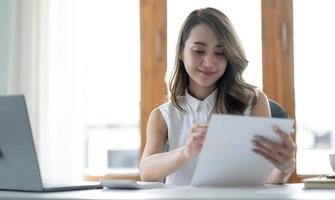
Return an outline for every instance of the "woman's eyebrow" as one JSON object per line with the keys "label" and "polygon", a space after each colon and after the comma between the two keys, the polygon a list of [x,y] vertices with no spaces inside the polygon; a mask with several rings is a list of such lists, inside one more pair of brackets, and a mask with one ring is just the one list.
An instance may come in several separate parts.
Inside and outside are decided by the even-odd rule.
{"label": "woman's eyebrow", "polygon": [[[204,42],[198,41],[194,41],[193,44],[204,46],[206,46],[208,45]],[[215,45],[216,48],[219,48],[224,47],[220,44]]]}
{"label": "woman's eyebrow", "polygon": [[193,44],[202,45],[203,46],[207,46],[207,44],[203,42],[199,41],[194,41]]}

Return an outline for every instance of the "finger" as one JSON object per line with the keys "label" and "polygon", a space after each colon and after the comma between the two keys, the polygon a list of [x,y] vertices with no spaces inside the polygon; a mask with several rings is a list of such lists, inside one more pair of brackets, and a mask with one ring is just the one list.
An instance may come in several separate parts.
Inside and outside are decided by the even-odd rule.
{"label": "finger", "polygon": [[264,158],[272,163],[275,167],[279,168],[284,164],[284,160],[278,160],[278,158],[273,157],[260,149],[254,148],[253,151],[254,152],[260,155]]}
{"label": "finger", "polygon": [[265,145],[270,147],[277,148],[281,146],[282,146],[282,145],[275,142],[263,136],[258,135],[252,140],[257,141]]}
{"label": "finger", "polygon": [[196,126],[203,127],[208,127],[208,123],[206,122],[200,122],[196,124],[198,125]]}
{"label": "finger", "polygon": [[196,123],[191,127],[192,129],[201,128],[207,128],[208,127],[208,123],[203,123],[205,122],[201,123]]}
{"label": "finger", "polygon": [[207,130],[209,128],[205,126],[197,126],[192,129],[196,130],[200,130],[204,129]]}
{"label": "finger", "polygon": [[262,144],[262,145],[267,147],[271,149],[272,149],[272,151],[276,152],[285,156],[289,156],[290,155],[290,151],[282,144],[277,143],[267,138],[262,136],[258,136],[256,140],[252,140],[255,141],[257,141]]}
{"label": "finger", "polygon": [[270,162],[277,168],[284,171],[286,173],[290,173],[294,170],[295,162],[294,160],[290,160],[289,162],[285,162],[281,163],[279,162],[275,159],[266,154],[258,149],[252,149],[252,151],[261,156]]}
{"label": "finger", "polygon": [[208,124],[206,123],[198,123],[194,124],[191,128],[191,131],[197,131],[199,129],[206,128],[207,129],[208,128]]}
{"label": "finger", "polygon": [[258,141],[255,141],[253,142],[257,150],[261,151],[261,152],[274,160],[278,163],[280,163],[284,161],[283,156],[279,153],[275,151],[270,147],[264,145]]}
{"label": "finger", "polygon": [[192,136],[191,141],[194,142],[199,143],[203,143],[205,139],[205,137],[198,135],[196,136]]}
{"label": "finger", "polygon": [[262,154],[264,158],[266,158],[268,160],[275,166],[279,169],[283,168],[283,166],[285,166],[288,161],[287,159],[279,155],[275,156],[275,157],[272,155],[268,154],[264,151],[262,149],[258,149],[256,148],[253,150],[256,150]]}
{"label": "finger", "polygon": [[191,132],[188,137],[190,139],[194,139],[202,135],[201,132],[197,131],[195,132]]}
{"label": "finger", "polygon": [[288,146],[292,152],[294,152],[295,155],[296,149],[296,144],[291,136],[289,136],[289,141],[287,142],[289,142]]}
{"label": "finger", "polygon": [[205,136],[204,136],[199,133],[196,133],[189,135],[190,136],[186,139],[189,141],[204,141],[205,140]]}
{"label": "finger", "polygon": [[252,149],[252,151],[261,156],[270,162],[275,166],[278,166],[278,162],[274,159],[273,158],[268,156],[268,155],[261,151],[257,149]]}
{"label": "finger", "polygon": [[276,154],[272,151],[273,150],[269,148],[264,145],[258,141],[253,141],[254,148],[262,152],[264,153],[262,154],[265,154],[270,157],[274,157],[273,158],[275,157],[272,155]]}
{"label": "finger", "polygon": [[194,131],[189,134],[189,137],[205,137],[206,135],[207,130],[198,129]]}
{"label": "finger", "polygon": [[207,132],[207,128],[198,127],[194,129],[194,130],[195,133],[199,133],[203,136],[205,136]]}
{"label": "finger", "polygon": [[[275,151],[276,151],[284,156],[285,158],[290,159],[295,156],[296,150],[296,146],[291,137],[289,135],[288,137],[290,141],[290,145],[288,145],[283,142],[283,144],[280,144],[273,141],[269,139],[262,136],[259,136],[257,137],[261,143],[265,143],[266,141],[266,145],[272,146],[270,147]],[[284,134],[285,134],[287,135],[288,134],[284,132]]]}
{"label": "finger", "polygon": [[198,128],[198,124],[194,124],[193,126],[192,124],[191,131],[191,132],[195,132]]}
{"label": "finger", "polygon": [[279,169],[284,169],[288,168],[287,165],[288,162],[292,160],[294,160],[294,156],[292,153],[292,152],[287,151],[287,153],[285,154],[283,154],[270,147],[264,145],[258,141],[257,140],[253,142],[255,146],[256,147],[252,150],[256,153],[260,155],[271,162],[271,163]]}
{"label": "finger", "polygon": [[289,134],[283,131],[283,130],[276,126],[273,127],[273,128],[276,134],[278,134],[281,139],[286,146],[291,149],[294,149],[295,147],[294,141],[292,139],[289,135]]}

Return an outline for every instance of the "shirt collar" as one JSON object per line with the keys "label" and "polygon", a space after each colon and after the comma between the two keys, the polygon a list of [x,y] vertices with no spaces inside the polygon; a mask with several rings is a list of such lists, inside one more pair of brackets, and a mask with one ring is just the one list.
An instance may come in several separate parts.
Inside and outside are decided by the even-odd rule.
{"label": "shirt collar", "polygon": [[210,107],[214,107],[216,100],[218,91],[217,89],[215,90],[208,96],[202,101],[192,96],[188,93],[188,89],[186,89],[185,94],[187,103],[191,106],[192,109],[197,110],[199,106],[201,103],[205,104]]}

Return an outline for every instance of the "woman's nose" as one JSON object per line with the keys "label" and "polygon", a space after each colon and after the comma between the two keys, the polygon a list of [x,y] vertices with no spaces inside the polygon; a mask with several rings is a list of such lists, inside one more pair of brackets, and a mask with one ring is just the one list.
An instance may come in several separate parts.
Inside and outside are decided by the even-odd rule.
{"label": "woman's nose", "polygon": [[213,67],[214,63],[214,56],[209,54],[208,54],[203,57],[203,61],[202,65],[205,67]]}

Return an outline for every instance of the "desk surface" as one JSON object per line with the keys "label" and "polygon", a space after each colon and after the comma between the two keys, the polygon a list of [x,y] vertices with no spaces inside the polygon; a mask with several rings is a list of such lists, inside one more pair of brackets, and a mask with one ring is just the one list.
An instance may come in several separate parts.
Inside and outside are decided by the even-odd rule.
{"label": "desk surface", "polygon": [[111,190],[107,189],[97,190],[87,190],[64,192],[42,193],[18,192],[0,191],[0,199],[3,200],[15,199],[22,200],[43,200],[41,199],[54,200],[59,199],[66,200],[83,200],[98,199],[102,200],[115,199],[236,199],[265,199],[270,200],[279,199],[283,200],[287,199],[292,200],[309,200],[316,199],[320,200],[327,199],[335,199],[335,190],[303,190],[303,184],[286,184],[288,185],[249,188],[200,188],[184,187],[170,186],[166,188],[139,190]]}

